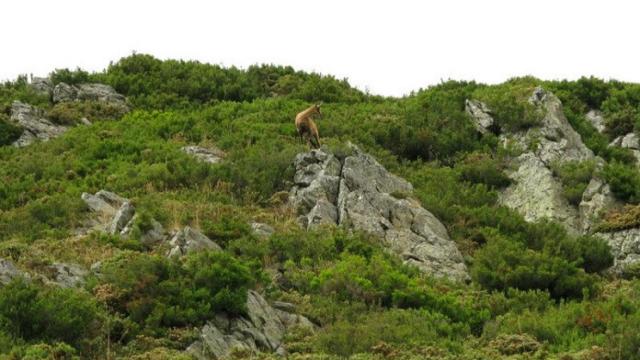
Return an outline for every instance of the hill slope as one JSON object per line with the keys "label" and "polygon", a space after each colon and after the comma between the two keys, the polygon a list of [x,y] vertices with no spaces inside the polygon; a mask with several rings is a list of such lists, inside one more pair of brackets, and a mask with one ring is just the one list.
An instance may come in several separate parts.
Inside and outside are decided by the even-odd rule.
{"label": "hill slope", "polygon": [[[330,76],[298,72],[288,67],[257,66],[242,70],[184,61],[160,61],[148,55],[131,55],[98,74],[56,69],[48,79],[21,79],[0,85],[0,283],[0,352],[10,357],[152,358],[213,357],[228,350],[240,358],[256,351],[323,358],[358,355],[362,358],[498,358],[511,356],[638,359],[640,310],[638,203],[640,199],[637,136],[640,119],[640,85],[586,78],[575,81],[548,82],[529,77],[513,79],[497,86],[449,81],[403,98],[383,98],[363,93]],[[295,158],[309,155],[296,136],[293,117],[313,102],[321,102],[325,117],[317,121],[325,147],[321,151],[335,157],[340,165],[353,154],[348,142],[356,144],[367,159],[407,184],[387,191],[383,185],[375,186],[381,196],[371,197],[374,171],[362,171],[361,187],[313,194],[303,211],[288,199],[303,182]],[[18,120],[18,111],[65,130],[22,147],[11,146],[31,129]],[[455,281],[424,270],[446,257],[451,257],[470,281]],[[415,230],[428,217],[428,231]],[[339,173],[338,183],[355,180]],[[414,251],[417,233],[423,250]],[[102,96],[84,90],[100,88]]]}

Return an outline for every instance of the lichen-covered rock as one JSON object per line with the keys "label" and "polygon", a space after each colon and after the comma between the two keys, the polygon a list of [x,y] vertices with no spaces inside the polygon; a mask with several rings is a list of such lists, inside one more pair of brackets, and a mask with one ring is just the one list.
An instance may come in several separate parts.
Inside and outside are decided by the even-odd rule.
{"label": "lichen-covered rock", "polygon": [[608,146],[614,146],[636,150],[640,150],[640,141],[635,133],[630,133],[623,136],[620,136],[614,139]]}
{"label": "lichen-covered rock", "polygon": [[525,153],[514,159],[511,164],[517,169],[508,173],[513,182],[500,196],[499,202],[523,215],[527,221],[537,221],[545,218],[558,221],[571,233],[578,234],[583,228],[583,217],[587,220],[586,227],[590,227],[594,220],[592,216],[602,209],[601,199],[594,194],[605,190],[601,187],[593,185],[580,212],[565,199],[560,180],[554,177],[551,168],[551,164],[572,161],[585,161],[594,159],[594,154],[582,141],[581,137],[572,127],[564,115],[560,100],[550,92],[538,87],[534,91],[529,101],[545,114],[539,125],[524,131],[503,135],[503,143],[514,145]]}
{"label": "lichen-covered rock", "polygon": [[200,232],[187,226],[176,233],[170,241],[171,249],[168,254],[169,257],[180,257],[198,251],[207,250],[222,251],[219,245]]}
{"label": "lichen-covered rock", "polygon": [[607,241],[611,248],[611,252],[614,257],[614,265],[608,271],[614,274],[623,276],[629,273],[630,269],[640,270],[640,228],[633,228],[619,231],[595,234]]}
{"label": "lichen-covered rock", "polygon": [[111,234],[119,234],[131,220],[135,213],[135,208],[129,201],[125,201],[120,207],[115,214],[109,226],[107,231]]}
{"label": "lichen-covered rock", "polygon": [[51,96],[53,91],[53,84],[50,78],[37,77],[33,77],[30,85],[32,89],[39,93],[44,95]]}
{"label": "lichen-covered rock", "polygon": [[0,258],[0,284],[5,285],[9,283],[16,278],[25,278],[27,279],[31,277],[28,274],[17,269],[12,261],[6,259]]}
{"label": "lichen-covered rock", "polygon": [[73,86],[69,85],[65,83],[58,83],[53,90],[53,102],[55,103],[75,100],[77,93],[77,88]]}
{"label": "lichen-covered rock", "polygon": [[468,274],[462,256],[453,241],[451,241],[444,226],[429,212],[423,208],[414,200],[407,199],[413,190],[412,185],[405,180],[390,173],[371,156],[350,145],[351,154],[341,159],[323,149],[315,150],[297,155],[294,163],[296,170],[293,187],[290,193],[290,203],[300,216],[299,221],[302,226],[310,230],[322,225],[338,225],[365,232],[380,238],[384,245],[398,255],[407,263],[414,265],[424,272],[440,277],[445,277],[457,280],[468,280]]}
{"label": "lichen-covered rock", "polygon": [[587,233],[594,229],[606,212],[614,208],[622,206],[622,204],[616,199],[611,190],[609,185],[602,179],[598,177],[591,178],[591,180],[583,194],[582,199],[579,205],[579,213],[582,233]]}
{"label": "lichen-covered rock", "polygon": [[465,102],[465,110],[470,116],[477,131],[483,134],[488,133],[493,126],[494,128],[494,120],[491,115],[491,111],[485,103],[479,101],[467,99]]}
{"label": "lichen-covered rock", "polygon": [[86,276],[88,275],[88,271],[76,264],[54,263],[47,268],[49,274],[48,279],[50,282],[58,286],[66,288],[79,287],[84,285]]}
{"label": "lichen-covered rock", "polygon": [[226,154],[222,150],[215,148],[205,148],[197,146],[186,146],[182,147],[182,151],[194,157],[199,160],[207,163],[216,164],[222,162]]}
{"label": "lichen-covered rock", "polygon": [[517,170],[509,174],[514,183],[506,189],[499,197],[499,202],[504,205],[515,210],[524,216],[525,220],[534,222],[545,218],[555,220],[563,224],[571,231],[575,233],[579,230],[579,220],[578,211],[570,205],[563,195],[562,186],[558,180],[554,178],[550,169],[536,156],[532,153],[525,153],[516,159],[518,166]]}
{"label": "lichen-covered rock", "polygon": [[254,354],[260,352],[275,352],[281,355],[285,355],[286,351],[283,346],[283,339],[288,329],[294,326],[302,326],[314,328],[313,324],[303,316],[275,309],[257,292],[249,290],[247,300],[247,315],[240,317],[230,317],[224,314],[220,314],[206,324],[200,331],[200,339],[192,344],[186,351],[198,359],[206,360],[211,359],[225,359],[235,350],[245,351]]}
{"label": "lichen-covered rock", "polygon": [[24,129],[23,133],[20,138],[13,143],[14,146],[19,147],[27,146],[37,140],[47,141],[64,133],[69,128],[62,126],[53,124],[52,122],[44,118],[44,113],[40,110],[28,104],[23,103],[19,101],[13,101],[11,111],[11,121],[15,123]]}

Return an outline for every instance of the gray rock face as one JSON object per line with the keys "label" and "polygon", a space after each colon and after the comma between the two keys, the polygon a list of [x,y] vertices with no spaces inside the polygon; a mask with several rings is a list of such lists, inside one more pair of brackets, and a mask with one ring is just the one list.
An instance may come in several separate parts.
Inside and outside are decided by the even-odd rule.
{"label": "gray rock face", "polygon": [[60,135],[69,129],[67,127],[56,125],[44,118],[44,113],[38,109],[28,104],[23,103],[19,101],[13,101],[11,111],[11,121],[15,123],[24,129],[22,136],[12,144],[17,147],[27,146],[37,140],[47,141]]}
{"label": "gray rock face", "polygon": [[546,218],[560,222],[573,233],[577,233],[580,227],[578,211],[570,205],[563,195],[562,184],[554,177],[552,172],[539,157],[530,152],[522,155],[515,159],[518,166],[516,171],[508,174],[514,183],[506,189],[499,198],[500,203],[515,210],[524,216],[525,220],[533,222]]}
{"label": "gray rock face", "polygon": [[488,133],[490,128],[494,126],[494,120],[491,115],[491,111],[486,104],[476,100],[471,100],[467,99],[465,102],[465,108],[466,112],[470,115],[476,128],[480,133],[484,134]]}
{"label": "gray rock face", "polygon": [[114,90],[111,86],[97,83],[88,83],[76,85],[71,85],[64,83],[59,83],[53,90],[53,100],[55,103],[73,101],[96,101],[108,103],[128,109],[125,97]]}
{"label": "gray rock face", "polygon": [[606,122],[602,114],[599,110],[591,110],[585,116],[587,120],[588,121],[595,127],[598,132],[603,133],[606,129]]}
{"label": "gray rock face", "polygon": [[261,238],[267,238],[271,236],[275,231],[270,225],[262,223],[254,222],[253,221],[250,225],[253,234]]}
{"label": "gray rock face", "polygon": [[125,201],[120,207],[115,214],[107,231],[111,234],[119,234],[132,219],[135,213],[135,209],[133,205],[131,205],[129,201]]}
{"label": "gray rock face", "polygon": [[243,350],[255,354],[261,352],[275,352],[282,355],[287,354],[282,342],[287,330],[294,326],[306,326],[313,329],[313,324],[307,319],[302,316],[275,309],[269,305],[265,299],[257,292],[250,290],[248,294],[247,305],[247,316],[231,318],[223,314],[218,315],[215,319],[208,322],[200,331],[200,339],[192,344],[187,351],[198,359],[206,360],[211,359],[223,359],[228,357],[233,350]]}
{"label": "gray rock face", "polygon": [[405,262],[417,266],[420,270],[438,277],[446,277],[456,280],[468,280],[467,270],[462,257],[454,242],[449,239],[446,229],[435,217],[416,202],[405,198],[413,191],[412,185],[403,179],[390,173],[372,157],[351,145],[352,154],[341,160],[323,149],[298,154],[294,162],[296,170],[293,187],[290,192],[289,202],[300,215],[299,221],[302,226],[309,230],[322,225],[341,225],[350,229],[361,230],[380,238],[389,249],[403,258]]}
{"label": "gray rock face", "polygon": [[47,268],[51,274],[49,278],[50,282],[58,286],[66,288],[79,287],[84,285],[86,276],[88,275],[88,271],[79,266],[74,264],[54,263]]}
{"label": "gray rock face", "polygon": [[610,186],[598,177],[591,178],[591,180],[583,194],[581,202],[579,205],[579,212],[581,224],[581,230],[583,233],[587,233],[594,229],[595,225],[602,219],[602,215],[611,209],[622,206],[622,204],[616,199],[611,191]]}
{"label": "gray rock face", "polygon": [[77,94],[77,88],[73,86],[69,85],[65,83],[58,83],[53,90],[53,100],[55,103],[68,101],[72,101],[76,98]]}
{"label": "gray rock face", "polygon": [[634,228],[615,232],[603,233],[596,234],[607,241],[611,248],[612,255],[614,256],[614,266],[608,270],[614,274],[623,276],[627,274],[628,270],[633,267],[640,271],[640,228]]}
{"label": "gray rock face", "polygon": [[213,164],[221,163],[226,155],[222,150],[215,148],[205,148],[197,146],[185,146],[181,150],[201,161]]}
{"label": "gray rock face", "polygon": [[9,283],[14,279],[19,277],[30,278],[28,274],[21,271],[16,268],[12,261],[5,259],[0,258],[0,284],[5,285]]}
{"label": "gray rock face", "polygon": [[205,250],[223,251],[220,246],[198,231],[187,226],[175,234],[170,241],[171,249],[168,255],[170,257],[179,257],[195,252]]}
{"label": "gray rock face", "polygon": [[[508,174],[514,183],[501,194],[499,199],[500,203],[519,212],[528,221],[536,221],[546,218],[561,222],[570,233],[579,233],[583,227],[583,221],[580,214],[592,220],[592,215],[601,210],[603,205],[600,197],[593,198],[593,194],[587,196],[580,212],[564,198],[560,181],[552,175],[551,164],[558,162],[594,160],[594,154],[583,143],[580,136],[571,126],[564,115],[561,102],[555,95],[537,87],[529,101],[545,114],[539,126],[517,133],[504,135],[505,143],[517,144],[520,149],[528,151],[512,161],[517,169]],[[603,190],[599,186],[597,191],[592,188],[595,192]]]}

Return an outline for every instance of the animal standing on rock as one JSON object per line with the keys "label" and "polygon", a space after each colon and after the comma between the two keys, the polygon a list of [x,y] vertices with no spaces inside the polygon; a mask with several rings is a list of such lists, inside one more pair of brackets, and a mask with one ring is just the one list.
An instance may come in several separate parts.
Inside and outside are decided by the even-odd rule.
{"label": "animal standing on rock", "polygon": [[321,146],[317,126],[313,120],[313,116],[323,117],[320,108],[320,104],[316,104],[297,114],[295,120],[295,126],[302,143],[304,136],[306,136],[309,147],[318,148]]}

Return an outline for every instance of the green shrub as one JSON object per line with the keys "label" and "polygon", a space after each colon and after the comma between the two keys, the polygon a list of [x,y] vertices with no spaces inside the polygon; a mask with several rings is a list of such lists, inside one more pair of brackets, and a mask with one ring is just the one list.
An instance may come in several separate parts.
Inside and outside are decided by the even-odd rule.
{"label": "green shrub", "polygon": [[570,204],[577,206],[581,202],[583,194],[592,178],[595,167],[595,163],[592,161],[585,161],[581,162],[577,161],[568,161],[570,162],[554,163],[552,165],[552,169],[555,176],[559,177],[563,187],[563,194]]}
{"label": "green shrub", "polygon": [[472,182],[485,184],[492,188],[502,188],[507,186],[512,182],[504,172],[505,167],[503,163],[491,157],[490,155],[482,153],[471,153],[464,158],[463,162],[457,164],[455,168],[459,170],[463,180]]}
{"label": "green shrub", "polygon": [[20,137],[23,132],[21,128],[12,124],[8,122],[8,118],[5,114],[0,114],[0,146],[10,145]]}
{"label": "green shrub", "polygon": [[75,101],[73,102],[62,102],[55,105],[47,111],[47,118],[55,123],[63,125],[74,125],[80,123],[83,117],[90,121],[103,120],[113,120],[121,118],[127,111],[127,109],[115,104],[96,101],[83,101],[81,102]]}
{"label": "green shrub", "polygon": [[105,262],[101,270],[101,275],[94,287],[94,293],[101,293],[108,305],[152,333],[161,332],[163,327],[191,325],[198,325],[211,318],[218,312],[226,312],[233,315],[245,313],[246,309],[247,290],[253,285],[255,278],[246,266],[225,253],[203,252],[188,257],[184,266],[163,257],[131,252],[125,252]]}
{"label": "green shrub", "polygon": [[640,202],[640,173],[634,165],[630,165],[615,162],[607,164],[603,171],[603,176],[607,183],[609,184],[614,195],[619,199],[626,202],[636,203]]}
{"label": "green shrub", "polygon": [[60,341],[77,345],[82,340],[96,335],[102,315],[95,301],[87,295],[75,289],[52,288],[48,289],[40,288],[21,279],[17,279],[0,289],[0,325],[4,331],[16,337],[28,340]]}

